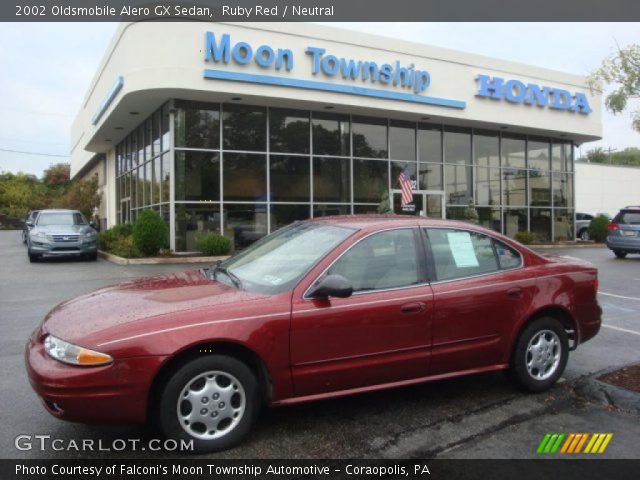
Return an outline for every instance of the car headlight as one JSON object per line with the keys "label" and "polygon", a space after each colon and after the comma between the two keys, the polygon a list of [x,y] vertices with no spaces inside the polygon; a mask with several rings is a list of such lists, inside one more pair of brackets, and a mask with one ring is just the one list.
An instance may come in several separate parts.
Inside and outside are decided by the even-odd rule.
{"label": "car headlight", "polygon": [[85,239],[94,239],[96,236],[96,232],[93,232],[92,231],[85,233],[84,236]]}
{"label": "car headlight", "polygon": [[45,232],[43,231],[34,231],[36,232],[31,231],[30,233],[32,237],[38,238],[41,239],[46,239],[47,237]]}
{"label": "car headlight", "polygon": [[52,335],[48,335],[45,339],[44,344],[45,349],[48,354],[55,359],[68,364],[82,366],[94,366],[105,365],[114,361],[110,355],[77,346],[62,340]]}

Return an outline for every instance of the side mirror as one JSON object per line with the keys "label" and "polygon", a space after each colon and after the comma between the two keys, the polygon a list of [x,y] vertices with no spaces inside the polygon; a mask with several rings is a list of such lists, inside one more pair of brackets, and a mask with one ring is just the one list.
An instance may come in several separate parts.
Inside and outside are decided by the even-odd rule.
{"label": "side mirror", "polygon": [[309,294],[311,298],[326,299],[330,297],[345,298],[350,297],[353,292],[353,287],[350,281],[340,275],[327,275],[317,282],[312,288]]}
{"label": "side mirror", "polygon": [[29,221],[25,221],[25,225],[29,228],[33,228],[34,224],[31,220],[27,220]]}
{"label": "side mirror", "polygon": [[89,222],[89,226],[95,229],[97,228],[96,223],[92,221],[93,222]]}

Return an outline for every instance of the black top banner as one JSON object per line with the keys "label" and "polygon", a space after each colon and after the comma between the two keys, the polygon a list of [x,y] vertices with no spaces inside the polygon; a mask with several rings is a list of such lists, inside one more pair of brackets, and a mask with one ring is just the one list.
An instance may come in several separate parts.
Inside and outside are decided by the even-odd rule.
{"label": "black top banner", "polygon": [[331,22],[365,21],[565,21],[640,21],[640,0],[547,0],[525,1],[501,0],[282,0],[199,0],[193,1],[155,0],[6,0],[0,3],[0,21],[6,22],[101,21],[131,21],[150,20],[173,21],[211,21],[284,22],[322,21]]}

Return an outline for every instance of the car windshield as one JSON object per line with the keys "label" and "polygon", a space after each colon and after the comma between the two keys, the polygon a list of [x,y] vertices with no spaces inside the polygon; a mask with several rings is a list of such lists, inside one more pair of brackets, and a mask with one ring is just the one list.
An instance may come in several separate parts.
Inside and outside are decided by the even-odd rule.
{"label": "car windshield", "polygon": [[[353,233],[355,229],[331,225],[302,222],[286,227],[260,240],[244,251],[220,264],[239,280],[243,289],[257,293],[274,294],[280,293],[292,288],[311,268],[329,252]],[[231,285],[232,279],[219,270],[215,275],[218,280]],[[215,267],[209,271],[215,273]]]}
{"label": "car windshield", "polygon": [[59,212],[53,213],[41,212],[37,219],[37,226],[63,226],[88,225],[83,215],[77,212]]}
{"label": "car windshield", "polygon": [[621,223],[635,225],[640,225],[640,212],[627,211],[622,213],[620,221]]}

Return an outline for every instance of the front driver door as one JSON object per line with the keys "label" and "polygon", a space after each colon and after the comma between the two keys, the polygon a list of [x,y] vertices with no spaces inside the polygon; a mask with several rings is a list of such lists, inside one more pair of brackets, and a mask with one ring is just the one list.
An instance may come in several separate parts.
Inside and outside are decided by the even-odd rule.
{"label": "front driver door", "polygon": [[326,274],[339,274],[351,281],[355,292],[350,298],[310,299],[304,298],[301,292],[294,292],[291,332],[291,358],[294,387],[297,397],[400,381],[427,375],[431,336],[431,316],[433,295],[427,282],[423,248],[417,228],[400,228],[372,234],[363,238],[348,250],[329,267]]}

